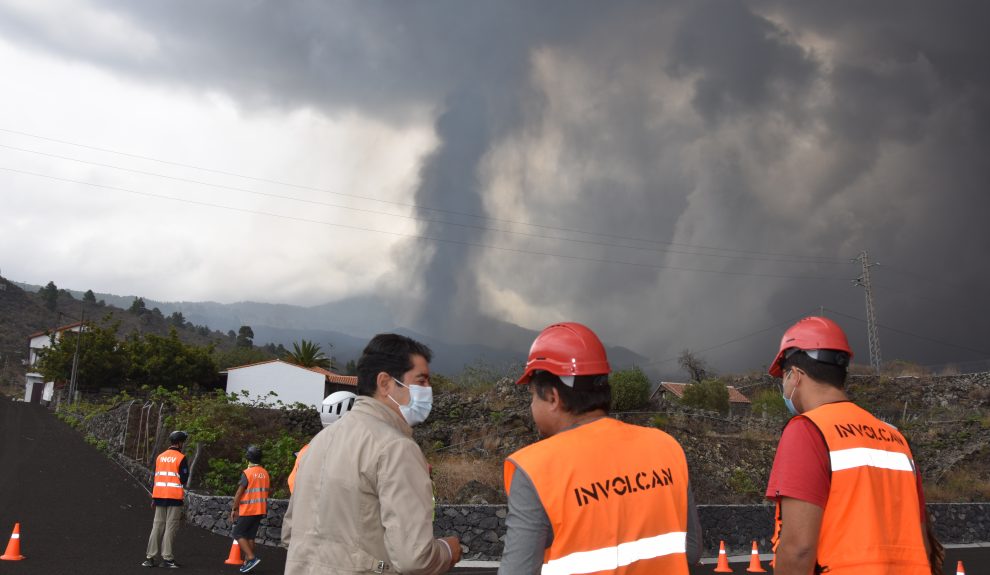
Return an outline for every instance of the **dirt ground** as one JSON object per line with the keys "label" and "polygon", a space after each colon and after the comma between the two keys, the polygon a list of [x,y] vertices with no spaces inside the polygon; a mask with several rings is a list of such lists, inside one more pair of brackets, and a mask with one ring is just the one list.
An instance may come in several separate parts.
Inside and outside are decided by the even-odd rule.
{"label": "dirt ground", "polygon": [[[109,574],[145,574],[161,572],[141,567],[153,516],[148,491],[43,407],[16,402],[0,396],[0,550],[5,549],[14,523],[21,523],[21,552],[28,558],[22,561],[0,561],[0,574]],[[224,565],[232,540],[189,525],[182,525],[175,541],[176,560],[183,566],[179,573],[199,574],[237,573],[237,566]],[[990,547],[976,549],[949,549],[945,573],[954,573],[957,558],[966,561],[967,575],[990,574]],[[252,573],[284,573],[285,550],[259,546],[258,555],[263,561]],[[495,573],[493,568],[467,569],[459,568],[456,573]],[[692,573],[710,573],[713,565],[692,568]],[[736,572],[745,572],[745,563],[732,565]]]}

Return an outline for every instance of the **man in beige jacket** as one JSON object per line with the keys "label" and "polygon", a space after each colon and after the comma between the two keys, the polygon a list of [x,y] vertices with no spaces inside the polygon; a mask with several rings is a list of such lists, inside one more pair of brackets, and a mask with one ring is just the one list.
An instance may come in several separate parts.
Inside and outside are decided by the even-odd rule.
{"label": "man in beige jacket", "polygon": [[282,540],[288,547],[285,575],[376,573],[422,575],[446,573],[460,560],[461,550],[457,537],[434,539],[432,524],[432,487],[425,458],[412,437],[411,425],[424,421],[433,403],[428,370],[432,352],[425,345],[399,334],[379,334],[370,341],[358,362],[358,398],[350,413],[318,434],[301,459],[293,493],[283,523]]}

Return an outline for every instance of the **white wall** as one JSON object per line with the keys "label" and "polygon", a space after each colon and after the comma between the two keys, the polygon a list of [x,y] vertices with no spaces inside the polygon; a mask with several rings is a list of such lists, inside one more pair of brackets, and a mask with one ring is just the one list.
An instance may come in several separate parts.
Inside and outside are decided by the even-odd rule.
{"label": "white wall", "polygon": [[[269,404],[279,400],[288,405],[297,402],[312,406],[315,410],[322,403],[324,391],[325,377],[321,374],[280,361],[261,364],[228,370],[227,385],[226,390],[239,396],[244,389],[248,391],[250,400],[261,398]],[[277,397],[269,398],[264,397],[271,391],[277,392]]]}
{"label": "white wall", "polygon": [[[36,365],[38,358],[38,353],[43,349],[50,347],[51,343],[51,336],[47,333],[31,338],[29,345],[29,363],[28,365],[32,367]],[[76,326],[64,331],[79,332],[83,326]],[[62,332],[55,332],[55,341],[59,340]]]}
{"label": "white wall", "polygon": [[54,386],[54,382],[44,382],[40,376],[35,374],[28,374],[25,387],[25,391],[24,402],[30,402],[34,387],[35,386],[44,386],[41,397],[41,400],[46,401],[51,401],[53,396]]}
{"label": "white wall", "polygon": [[[30,341],[30,345],[29,366],[34,366],[37,364],[39,351],[50,346],[50,335],[42,335],[34,337]],[[56,335],[56,340],[58,339]]]}

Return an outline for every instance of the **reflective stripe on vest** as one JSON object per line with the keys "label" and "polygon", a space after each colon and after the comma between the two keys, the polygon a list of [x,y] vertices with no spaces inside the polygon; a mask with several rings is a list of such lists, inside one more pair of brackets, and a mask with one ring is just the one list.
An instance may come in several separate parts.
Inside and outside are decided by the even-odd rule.
{"label": "reflective stripe on vest", "polygon": [[269,476],[266,470],[259,465],[252,465],[243,471],[248,480],[248,483],[241,500],[239,507],[239,515],[244,516],[266,515],[267,511],[267,504],[269,489]]}
{"label": "reflective stripe on vest", "polygon": [[603,418],[563,432],[519,450],[506,460],[504,473],[506,492],[510,494],[512,477],[517,467],[529,476],[551,524],[553,542],[544,552],[543,573],[557,575],[588,573],[612,573],[626,575],[665,573],[687,575],[686,542],[688,473],[683,451],[673,438],[659,430],[625,424],[610,418]]}
{"label": "reflective stripe on vest", "polygon": [[543,566],[541,573],[545,575],[566,575],[588,573],[611,570],[642,560],[686,552],[686,532],[673,532],[596,550],[576,552],[561,558],[551,560]]}
{"label": "reflective stripe on vest", "polygon": [[907,454],[862,447],[829,452],[832,472],[841,471],[858,467],[872,467],[900,471],[914,472],[912,462]]}
{"label": "reflective stripe on vest", "polygon": [[180,476],[179,472],[181,464],[185,457],[180,451],[169,449],[157,456],[153,484],[152,497],[158,499],[171,499],[182,500],[184,495],[184,488],[179,480]]}
{"label": "reflective stripe on vest", "polygon": [[[821,432],[829,452],[831,483],[818,541],[817,564],[832,574],[878,575],[892,573],[911,575],[930,575],[930,569],[924,546],[915,465],[907,442],[896,428],[879,420],[851,402],[825,404],[800,416],[810,420]],[[778,533],[786,530],[786,517],[780,517],[778,504]]]}

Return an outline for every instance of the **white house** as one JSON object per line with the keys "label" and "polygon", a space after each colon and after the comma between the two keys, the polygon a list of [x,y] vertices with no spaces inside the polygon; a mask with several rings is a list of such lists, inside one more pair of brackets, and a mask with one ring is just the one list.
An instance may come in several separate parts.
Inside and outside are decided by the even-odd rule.
{"label": "white house", "polygon": [[42,374],[35,371],[42,350],[50,347],[53,333],[55,341],[59,340],[62,333],[67,331],[78,332],[82,330],[84,325],[80,322],[71,324],[57,328],[53,331],[38,332],[29,336],[29,356],[27,361],[28,369],[26,376],[24,401],[37,403],[41,401],[51,401],[54,390],[54,381],[45,382]]}
{"label": "white house", "polygon": [[[244,390],[248,392],[248,402],[259,399],[271,403],[278,400],[286,404],[300,403],[319,409],[325,397],[336,391],[356,391],[357,377],[337,374],[319,367],[303,367],[276,359],[264,362],[229,368],[220,375],[226,375],[226,391],[240,396]],[[275,392],[277,397],[268,397],[269,392]]]}

